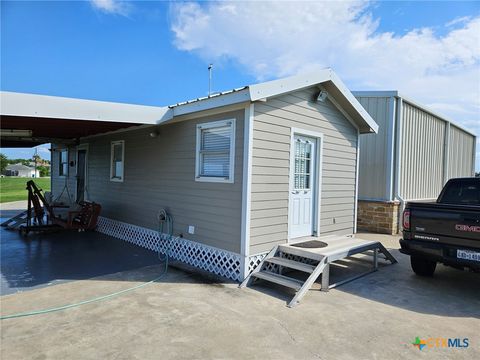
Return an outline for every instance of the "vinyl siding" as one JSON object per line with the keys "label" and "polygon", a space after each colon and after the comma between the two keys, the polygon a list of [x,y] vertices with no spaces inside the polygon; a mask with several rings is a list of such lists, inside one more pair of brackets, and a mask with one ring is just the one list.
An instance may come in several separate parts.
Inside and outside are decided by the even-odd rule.
{"label": "vinyl siding", "polygon": [[[160,134],[157,138],[150,138],[151,128],[128,131],[110,135],[92,138],[87,141],[89,145],[88,164],[88,193],[90,199],[102,205],[102,216],[151,229],[158,229],[157,215],[160,208],[165,208],[174,218],[174,234],[183,234],[187,239],[234,252],[240,253],[240,234],[241,226],[244,110],[242,110],[165,125],[159,128]],[[235,160],[234,183],[196,182],[195,174],[196,123],[236,118]],[[110,142],[116,140],[125,140],[124,182],[110,182]],[[189,224],[195,226],[195,234],[187,234]],[[56,192],[61,186],[54,186]],[[55,183],[61,180],[55,179]]]}
{"label": "vinyl siding", "polygon": [[442,189],[444,182],[444,168],[445,147],[444,147],[446,127],[446,122],[441,119],[430,114],[415,106],[403,101],[403,109],[401,151],[400,182],[400,194],[405,200],[414,199],[435,199]]}
{"label": "vinyl siding", "polygon": [[393,99],[390,97],[357,97],[357,99],[379,126],[378,134],[366,134],[360,135],[359,188],[359,199],[372,200],[391,200],[389,194],[387,194],[387,172],[392,170],[387,167],[388,162],[389,148],[393,145],[389,141],[388,132],[392,130],[394,112],[390,110],[390,103]]}
{"label": "vinyl siding", "polygon": [[288,236],[288,209],[291,127],[324,133],[322,179],[320,235],[325,235],[333,233],[345,234],[353,232],[354,224],[356,160],[357,131],[333,104],[327,100],[324,104],[319,104],[312,101],[316,89],[296,92],[255,103],[254,110],[252,169],[251,217],[250,232],[250,253],[254,254],[270,250],[275,244],[286,243]]}
{"label": "vinyl siding", "polygon": [[451,178],[472,176],[474,167],[474,158],[472,154],[474,153],[475,139],[473,136],[453,125],[450,125],[450,139],[448,149],[448,154],[449,158],[448,165],[448,177]]}

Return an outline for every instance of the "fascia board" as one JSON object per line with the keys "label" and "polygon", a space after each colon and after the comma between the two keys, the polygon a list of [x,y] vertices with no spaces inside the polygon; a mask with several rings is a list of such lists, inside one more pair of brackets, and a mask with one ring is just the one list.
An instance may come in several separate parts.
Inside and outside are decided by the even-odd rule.
{"label": "fascia board", "polygon": [[197,101],[190,103],[179,105],[171,108],[172,112],[172,117],[175,117],[192,113],[235,104],[250,101],[250,95],[247,87],[245,89],[238,91],[218,96],[216,96],[203,100]]}
{"label": "fascia board", "polygon": [[332,71],[331,69],[326,69],[310,74],[305,74],[261,83],[248,86],[250,93],[250,100],[255,101],[302,89],[317,85],[330,79]]}
{"label": "fascia board", "polygon": [[333,71],[331,71],[331,80],[333,83],[352,105],[355,110],[358,114],[367,124],[374,133],[378,133],[378,125],[358,101],[355,97]]}
{"label": "fascia board", "polygon": [[1,92],[1,114],[7,116],[22,116],[27,117],[97,121],[146,124],[154,124],[168,113],[168,107],[159,107],[99,101],[31,94],[8,92]]}

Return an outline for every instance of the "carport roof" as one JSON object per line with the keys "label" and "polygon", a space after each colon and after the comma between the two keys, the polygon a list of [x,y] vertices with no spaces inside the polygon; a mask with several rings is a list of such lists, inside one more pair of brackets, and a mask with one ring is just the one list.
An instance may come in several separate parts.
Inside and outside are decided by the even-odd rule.
{"label": "carport roof", "polygon": [[[1,113],[2,147],[21,147],[34,146],[42,143],[75,139],[96,134],[144,124],[155,124],[165,110],[159,107],[146,106],[59,97],[31,94],[8,92],[1,92]],[[22,130],[31,131],[31,135],[23,135],[14,133]]]}

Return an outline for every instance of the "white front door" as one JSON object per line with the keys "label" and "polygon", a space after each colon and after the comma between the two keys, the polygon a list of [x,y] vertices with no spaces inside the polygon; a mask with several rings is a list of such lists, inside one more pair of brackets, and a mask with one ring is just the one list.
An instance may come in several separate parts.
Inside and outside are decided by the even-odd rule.
{"label": "white front door", "polygon": [[315,167],[316,139],[298,135],[294,135],[293,149],[294,153],[291,159],[291,173],[293,178],[290,184],[290,195],[289,199],[290,203],[289,226],[290,238],[296,238],[306,236],[311,236],[313,232],[314,206],[314,202]]}

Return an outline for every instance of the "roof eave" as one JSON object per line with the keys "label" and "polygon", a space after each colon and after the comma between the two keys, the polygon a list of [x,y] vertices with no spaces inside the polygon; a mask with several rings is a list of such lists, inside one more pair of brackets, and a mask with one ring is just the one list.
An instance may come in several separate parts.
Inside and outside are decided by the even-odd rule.
{"label": "roof eave", "polygon": [[1,91],[0,95],[1,99],[1,115],[40,118],[82,120],[110,122],[123,122],[143,124],[154,124],[168,112],[168,107],[160,107],[99,101],[32,94]]}

